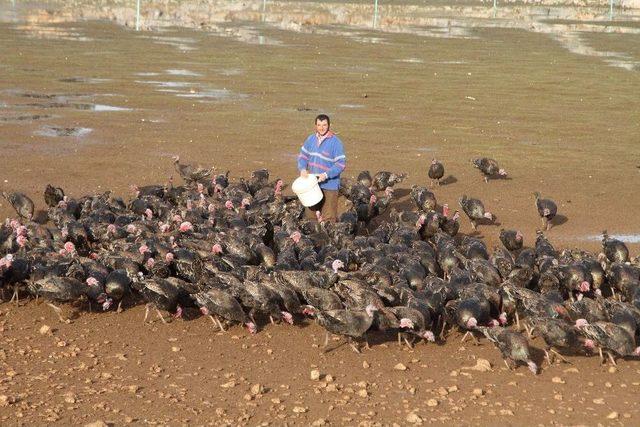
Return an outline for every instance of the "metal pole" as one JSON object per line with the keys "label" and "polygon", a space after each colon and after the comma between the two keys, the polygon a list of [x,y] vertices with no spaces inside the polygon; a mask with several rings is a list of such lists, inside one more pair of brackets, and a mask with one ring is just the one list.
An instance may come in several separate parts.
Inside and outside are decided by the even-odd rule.
{"label": "metal pole", "polygon": [[493,17],[496,18],[497,14],[497,0],[493,0]]}
{"label": "metal pole", "polygon": [[378,16],[378,0],[374,0],[374,11],[373,24],[373,28],[376,28],[377,24]]}
{"label": "metal pole", "polygon": [[610,0],[610,5],[609,16],[609,20],[613,20],[613,6],[614,0]]}
{"label": "metal pole", "polygon": [[265,21],[266,5],[266,0],[263,0],[262,7],[262,19],[263,23]]}
{"label": "metal pole", "polygon": [[136,31],[139,31],[140,29],[140,4],[141,0],[137,0],[136,7]]}

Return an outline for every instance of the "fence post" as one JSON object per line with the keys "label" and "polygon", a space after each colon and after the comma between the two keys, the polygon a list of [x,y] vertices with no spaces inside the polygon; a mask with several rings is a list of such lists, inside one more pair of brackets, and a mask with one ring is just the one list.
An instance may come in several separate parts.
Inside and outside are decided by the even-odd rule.
{"label": "fence post", "polygon": [[378,14],[378,0],[374,0],[374,9],[373,24],[373,28],[376,28],[377,26]]}
{"label": "fence post", "polygon": [[497,14],[497,0],[493,0],[493,18],[496,18]]}
{"label": "fence post", "polygon": [[614,0],[610,0],[610,2],[609,19],[610,21],[613,20],[613,6]]}
{"label": "fence post", "polygon": [[263,0],[262,5],[262,22],[266,21],[265,20],[266,8],[266,0]]}
{"label": "fence post", "polygon": [[141,0],[137,0],[136,5],[136,31],[139,31],[140,29],[140,4]]}

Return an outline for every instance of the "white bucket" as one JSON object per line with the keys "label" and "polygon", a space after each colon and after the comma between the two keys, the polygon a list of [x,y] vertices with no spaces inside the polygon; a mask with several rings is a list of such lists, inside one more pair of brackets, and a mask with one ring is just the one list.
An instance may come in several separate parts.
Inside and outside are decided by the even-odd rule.
{"label": "white bucket", "polygon": [[294,180],[291,187],[292,191],[297,195],[302,205],[306,207],[310,207],[319,203],[323,198],[323,194],[318,184],[317,176],[313,174],[309,174],[306,178],[301,176]]}

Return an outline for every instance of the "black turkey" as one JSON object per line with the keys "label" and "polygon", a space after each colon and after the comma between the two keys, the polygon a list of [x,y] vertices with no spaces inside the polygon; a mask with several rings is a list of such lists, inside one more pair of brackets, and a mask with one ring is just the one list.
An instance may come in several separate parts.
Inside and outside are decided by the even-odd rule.
{"label": "black turkey", "polygon": [[506,177],[507,175],[506,171],[499,167],[498,163],[493,159],[485,157],[477,158],[472,160],[472,164],[481,171],[484,177],[485,182],[488,182],[489,178]]}
{"label": "black turkey", "polygon": [[540,193],[536,192],[534,194],[535,203],[537,210],[542,222],[542,225],[545,230],[549,230],[552,225],[551,220],[556,216],[557,212],[557,206],[555,202],[550,199],[545,199],[541,198]]}
{"label": "black turkey", "polygon": [[440,181],[443,177],[445,172],[443,164],[435,159],[433,158],[428,170],[428,175],[431,181],[431,185],[432,187],[435,179],[436,184],[440,186]]}

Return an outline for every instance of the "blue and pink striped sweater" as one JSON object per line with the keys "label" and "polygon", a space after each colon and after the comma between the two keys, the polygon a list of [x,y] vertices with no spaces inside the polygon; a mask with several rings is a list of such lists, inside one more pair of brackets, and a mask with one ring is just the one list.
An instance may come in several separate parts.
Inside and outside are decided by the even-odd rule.
{"label": "blue and pink striped sweater", "polygon": [[318,138],[317,134],[312,134],[307,138],[302,147],[298,159],[298,171],[306,169],[313,174],[327,173],[328,179],[320,184],[320,188],[328,190],[338,190],[340,186],[340,175],[346,166],[346,157],[342,142],[334,133],[328,132],[323,139]]}

